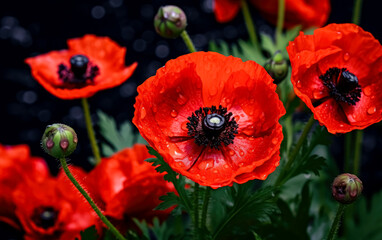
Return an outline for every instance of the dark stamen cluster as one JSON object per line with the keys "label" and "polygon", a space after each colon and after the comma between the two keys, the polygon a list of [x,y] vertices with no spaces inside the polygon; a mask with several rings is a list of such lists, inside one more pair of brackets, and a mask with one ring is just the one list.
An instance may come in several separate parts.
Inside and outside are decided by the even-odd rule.
{"label": "dark stamen cluster", "polygon": [[66,84],[66,88],[71,86],[75,88],[83,87],[85,85],[94,83],[94,79],[99,73],[99,68],[87,59],[87,57],[82,55],[74,55],[70,60],[71,65],[70,68],[62,63],[58,67],[58,74],[60,79]]}
{"label": "dark stamen cluster", "polygon": [[331,68],[327,70],[325,74],[324,74],[319,77],[323,82],[325,86],[329,89],[330,94],[337,102],[339,101],[344,102],[350,105],[355,105],[360,100],[361,94],[361,87],[358,82],[358,78],[354,74],[350,72],[345,68],[340,69],[335,67],[336,68]]}
{"label": "dark stamen cluster", "polygon": [[233,143],[233,140],[238,132],[238,125],[233,117],[231,112],[227,113],[227,109],[220,105],[218,109],[216,106],[201,108],[192,113],[192,117],[188,117],[189,122],[187,124],[188,131],[188,135],[191,136],[195,139],[195,143],[201,146],[206,146],[220,150],[222,142],[226,146]]}
{"label": "dark stamen cluster", "polygon": [[36,225],[42,228],[47,229],[54,226],[58,217],[58,213],[54,208],[50,207],[42,207],[35,209],[35,210],[32,217],[33,220]]}

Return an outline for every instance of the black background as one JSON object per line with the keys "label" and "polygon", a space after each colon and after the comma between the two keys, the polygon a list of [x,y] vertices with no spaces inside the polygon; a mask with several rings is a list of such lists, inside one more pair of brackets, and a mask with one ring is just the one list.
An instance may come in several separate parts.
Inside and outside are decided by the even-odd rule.
{"label": "black background", "polygon": [[[222,39],[230,43],[239,38],[247,39],[247,34],[241,13],[233,21],[226,24],[216,23],[212,10],[212,0],[153,1],[141,0],[134,1],[124,0],[91,0],[81,1],[69,0],[15,1],[1,1],[0,6],[0,143],[7,145],[28,144],[31,148],[32,154],[46,158],[53,173],[57,172],[58,162],[44,154],[39,145],[40,138],[47,124],[58,122],[70,125],[77,131],[80,141],[78,150],[71,156],[73,164],[80,165],[89,171],[91,167],[87,160],[91,153],[87,137],[80,100],[61,100],[50,94],[32,78],[29,67],[23,62],[25,58],[56,50],[67,48],[66,39],[80,37],[88,33],[109,37],[127,48],[126,65],[138,61],[138,67],[132,77],[119,87],[99,92],[89,99],[93,120],[97,120],[95,112],[99,109],[114,117],[118,123],[132,119],[134,111],[133,106],[136,94],[136,87],[149,77],[155,74],[156,69],[164,65],[166,61],[188,52],[181,39],[167,40],[158,36],[152,27],[153,18],[158,8],[163,5],[174,4],[183,8],[188,18],[188,31],[198,50],[208,50],[208,41]],[[380,124],[376,124],[366,129],[364,137],[361,170],[361,178],[364,182],[366,192],[370,194],[382,189],[382,159],[382,129]],[[382,40],[381,12],[381,3],[377,0],[364,1],[362,14],[361,27],[373,34],[378,40]],[[343,23],[351,21],[353,0],[333,0],[329,22]],[[331,150],[342,167],[343,151],[343,136],[337,136]],[[252,13],[258,31],[272,33],[273,28],[262,19],[252,7]],[[0,234],[8,226],[0,224]]]}

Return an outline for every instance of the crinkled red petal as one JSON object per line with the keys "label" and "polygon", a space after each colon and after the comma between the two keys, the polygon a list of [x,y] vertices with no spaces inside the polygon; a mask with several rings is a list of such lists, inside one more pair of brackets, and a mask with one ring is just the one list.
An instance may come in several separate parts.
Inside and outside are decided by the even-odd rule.
{"label": "crinkled red petal", "polygon": [[[272,79],[261,66],[252,61],[242,62],[239,58],[228,57],[212,52],[199,52],[186,55],[170,61],[163,68],[159,69],[156,76],[150,78],[138,88],[139,95],[136,100],[134,122],[143,136],[164,158],[169,165],[176,171],[201,184],[215,188],[230,185],[235,181],[235,176],[251,171],[265,162],[279,149],[283,137],[278,119],[286,112],[275,91],[276,86],[272,83]],[[187,119],[195,111],[202,107],[210,107],[214,105],[227,107],[228,112],[232,112],[239,126],[239,133],[232,144],[219,150],[207,148],[195,144],[194,140],[187,135]],[[152,91],[155,87],[156,91]]]}
{"label": "crinkled red petal", "polygon": [[235,17],[238,13],[240,9],[241,5],[239,0],[215,0],[214,3],[214,11],[215,17],[218,22],[223,23],[228,22],[235,18]]}
{"label": "crinkled red petal", "polygon": [[[362,129],[382,119],[381,108],[382,99],[377,92],[382,81],[382,48],[378,41],[369,33],[362,30],[359,26],[352,24],[331,24],[323,28],[316,30],[313,35],[304,35],[302,32],[287,48],[290,57],[292,68],[292,77],[291,79],[296,95],[300,97],[312,111],[315,117],[321,124],[326,126],[329,132],[334,133],[345,133],[355,129]],[[338,103],[332,99],[325,100],[325,97],[329,97],[328,90],[323,84],[319,77],[325,73],[328,69],[333,67],[344,68],[357,76],[362,90],[360,101],[354,106],[344,103]],[[316,107],[312,105],[318,101],[324,101]]]}
{"label": "crinkled red petal", "polygon": [[[297,25],[302,25],[303,28],[316,27],[321,27],[327,22],[331,9],[329,0],[285,0],[285,13],[284,26],[287,28],[291,28]],[[277,24],[278,8],[278,0],[251,0],[251,2],[260,12],[263,17],[270,22],[275,25]]]}
{"label": "crinkled red petal", "polygon": [[[54,51],[34,57],[29,58],[25,60],[31,67],[33,77],[49,92],[59,98],[64,99],[68,99],[87,98],[92,96],[96,93],[101,90],[112,88],[118,86],[128,79],[133,73],[137,66],[136,62],[125,68],[125,57],[126,49],[120,46],[110,39],[106,37],[98,37],[94,35],[85,35],[85,37],[68,40],[69,50]],[[93,64],[99,67],[99,74],[94,79],[94,84],[90,84],[80,88],[65,88],[58,75],[58,65],[63,64],[69,66],[70,57],[77,54],[81,54],[86,55]]]}

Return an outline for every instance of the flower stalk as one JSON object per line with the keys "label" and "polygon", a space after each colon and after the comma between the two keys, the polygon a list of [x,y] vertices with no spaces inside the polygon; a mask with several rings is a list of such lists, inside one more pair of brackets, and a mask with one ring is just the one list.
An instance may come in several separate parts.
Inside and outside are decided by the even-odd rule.
{"label": "flower stalk", "polygon": [[123,236],[113,225],[102,213],[100,209],[97,206],[92,199],[88,194],[82,187],[75,178],[70,171],[66,162],[66,158],[59,158],[60,162],[65,173],[69,179],[74,185],[78,190],[85,198],[92,208],[100,218],[104,224],[108,227],[114,236],[119,240],[126,240]]}
{"label": "flower stalk", "polygon": [[88,98],[82,98],[81,100],[84,113],[85,121],[89,139],[91,144],[92,151],[94,156],[94,164],[96,165],[100,163],[101,159],[99,148],[97,144],[94,131],[90,113],[89,106],[87,99]]}
{"label": "flower stalk", "polygon": [[361,24],[360,23],[361,17],[362,4],[362,0],[355,0],[353,10],[352,22],[357,25]]}
{"label": "flower stalk", "polygon": [[196,52],[196,49],[193,43],[186,30],[184,30],[180,35],[182,38],[190,53]]}
{"label": "flower stalk", "polygon": [[206,227],[207,215],[208,207],[211,194],[211,189],[210,187],[206,187],[206,188],[204,196],[202,212],[201,221],[201,228],[205,228]]}
{"label": "flower stalk", "polygon": [[199,238],[199,184],[195,182],[194,187],[194,236],[193,236],[195,240],[198,240]]}
{"label": "flower stalk", "polygon": [[346,207],[346,205],[340,203],[334,220],[331,227],[328,235],[327,240],[334,240],[336,237],[339,226],[340,226],[341,218],[343,214]]}
{"label": "flower stalk", "polygon": [[282,31],[284,23],[285,11],[285,0],[278,0],[278,14],[276,30],[276,43],[278,48],[281,49],[281,45],[280,47],[281,41]]}
{"label": "flower stalk", "polygon": [[246,0],[241,0],[241,7],[245,22],[249,36],[251,42],[253,46],[257,46],[258,45],[258,41],[256,33],[255,25],[254,24],[250,13],[248,4]]}

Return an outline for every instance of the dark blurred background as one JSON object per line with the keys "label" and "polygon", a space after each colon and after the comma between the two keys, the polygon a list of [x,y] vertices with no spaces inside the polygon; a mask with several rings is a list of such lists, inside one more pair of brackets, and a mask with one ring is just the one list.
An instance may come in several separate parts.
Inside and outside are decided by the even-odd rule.
{"label": "dark blurred background", "polygon": [[[51,95],[32,78],[29,67],[23,62],[25,58],[56,50],[67,48],[66,39],[80,37],[88,33],[109,37],[127,48],[126,65],[138,61],[138,67],[132,77],[119,87],[99,92],[89,100],[93,119],[97,120],[95,112],[99,109],[112,116],[120,123],[132,119],[134,111],[133,106],[137,94],[136,87],[149,77],[155,74],[156,69],[164,65],[168,60],[188,52],[181,39],[167,40],[160,37],[155,33],[152,22],[157,9],[163,5],[174,4],[180,6],[186,13],[188,20],[188,31],[198,50],[208,50],[208,41],[221,39],[228,42],[235,42],[238,38],[247,39],[247,34],[241,13],[233,21],[226,24],[217,24],[213,14],[212,0],[151,1],[143,0],[134,1],[122,0],[86,0],[24,1],[14,0],[0,2],[0,143],[5,145],[28,144],[33,154],[47,159],[53,173],[57,173],[58,163],[40,150],[40,139],[47,124],[58,122],[70,125],[77,131],[80,141],[78,150],[71,156],[73,164],[80,165],[89,171],[88,157],[92,154],[88,142],[80,100],[61,100]],[[378,124],[365,129],[361,170],[361,179],[365,181],[365,190],[370,193],[378,191],[382,188],[382,159],[382,126]],[[360,26],[382,41],[381,12],[382,1],[374,0],[364,1]],[[353,0],[332,0],[332,10],[329,22],[343,23],[351,21]],[[343,136],[336,136],[331,149],[341,167],[343,158]],[[260,18],[253,7],[252,12],[258,31],[273,33],[273,27]],[[1,224],[0,234],[5,225]]]}

